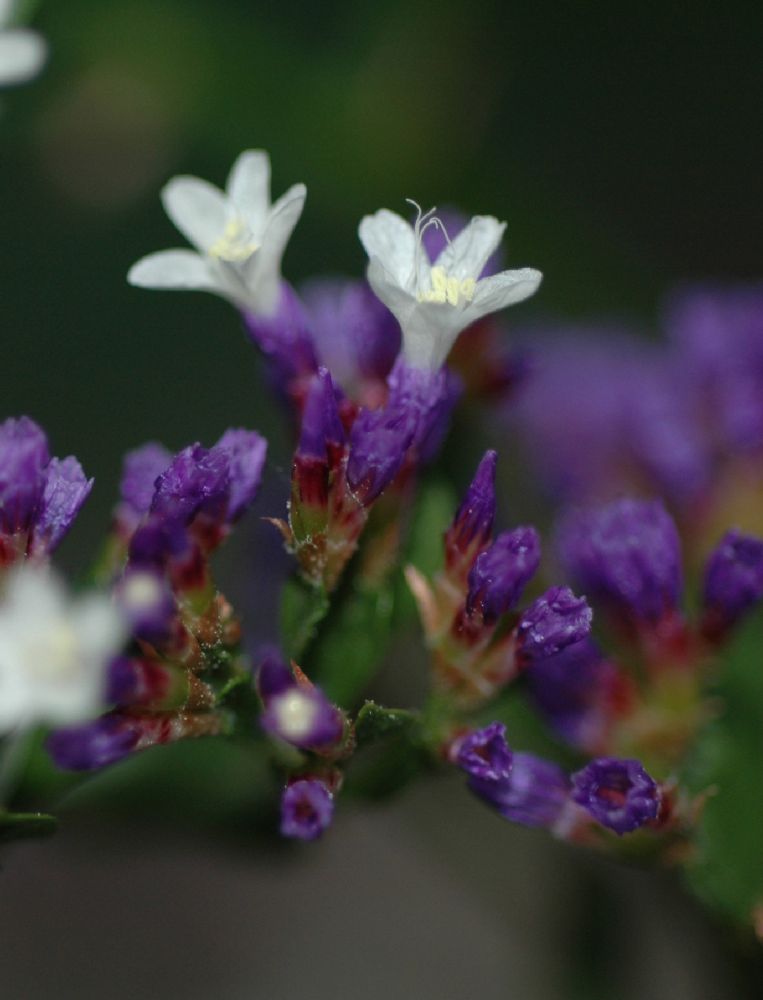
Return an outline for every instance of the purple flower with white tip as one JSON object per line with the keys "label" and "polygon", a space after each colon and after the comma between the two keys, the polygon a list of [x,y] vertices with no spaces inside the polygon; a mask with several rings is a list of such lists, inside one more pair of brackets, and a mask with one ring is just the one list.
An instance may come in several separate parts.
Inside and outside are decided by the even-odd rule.
{"label": "purple flower with white tip", "polygon": [[415,368],[436,371],[440,369],[459,333],[477,319],[531,296],[541,283],[541,273],[528,268],[480,278],[483,268],[500,243],[506,225],[489,216],[477,216],[448,244],[433,265],[422,243],[426,229],[443,224],[432,212],[420,213],[413,227],[394,212],[383,209],[361,221],[358,233],[369,258],[367,278],[376,295],[389,308],[400,324],[403,337],[402,353],[405,363]]}
{"label": "purple flower with white tip", "polygon": [[704,580],[705,627],[707,631],[724,632],[731,627],[763,597],[763,540],[743,534],[736,529],[726,533],[707,561]]}
{"label": "purple flower with white tip", "polygon": [[572,776],[572,800],[585,808],[597,822],[620,835],[628,833],[657,818],[660,806],[660,794],[658,786],[637,760],[623,760],[612,758],[598,758]]}
{"label": "purple flower with white tip", "polygon": [[658,621],[665,613],[677,607],[682,587],[680,541],[674,521],[659,501],[622,499],[597,509],[573,512],[562,521],[558,533],[558,546],[563,563],[576,583],[592,595],[620,611],[650,622]]}
{"label": "purple flower with white tip", "polygon": [[161,642],[169,635],[172,623],[177,612],[177,605],[172,591],[163,575],[150,568],[132,568],[127,570],[115,589],[114,594],[117,604],[130,626],[132,634],[136,637],[154,643]]}
{"label": "purple flower with white tip", "polygon": [[517,640],[521,656],[529,661],[551,656],[587,637],[590,632],[593,614],[584,597],[576,597],[568,587],[553,587],[531,604],[523,613],[517,627]]}
{"label": "purple flower with white tip", "polygon": [[343,723],[341,714],[319,689],[296,684],[268,698],[260,721],[262,728],[271,735],[302,749],[321,748],[337,743],[342,737]]}
{"label": "purple flower with white tip", "polygon": [[529,753],[514,753],[511,772],[508,778],[496,781],[471,777],[467,783],[471,791],[507,819],[525,826],[552,828],[560,818],[569,800],[569,780],[564,772],[557,765]]}
{"label": "purple flower with white tip", "polygon": [[511,531],[501,533],[490,547],[479,554],[469,574],[466,607],[469,614],[479,612],[486,623],[493,623],[518,602],[524,588],[537,570],[541,556],[539,536],[533,527],[520,527]]}
{"label": "purple flower with white tip", "polygon": [[334,802],[332,793],[322,780],[315,778],[303,778],[290,783],[284,790],[281,801],[281,834],[287,837],[309,841],[318,839],[329,826],[333,818]]}
{"label": "purple flower with white tip", "polygon": [[506,741],[506,727],[501,723],[495,722],[485,728],[471,732],[456,744],[455,762],[470,776],[491,781],[499,781],[509,778],[512,768],[513,755]]}

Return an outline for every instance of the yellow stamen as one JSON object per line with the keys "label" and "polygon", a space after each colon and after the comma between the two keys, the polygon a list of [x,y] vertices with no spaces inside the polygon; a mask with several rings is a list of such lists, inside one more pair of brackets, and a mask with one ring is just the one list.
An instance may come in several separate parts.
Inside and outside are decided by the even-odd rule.
{"label": "yellow stamen", "polygon": [[438,265],[430,268],[430,277],[431,289],[418,294],[418,300],[422,302],[447,303],[453,306],[472,301],[476,287],[476,282],[474,278],[459,279],[448,274],[442,266]]}
{"label": "yellow stamen", "polygon": [[259,248],[257,244],[246,238],[250,235],[248,228],[241,218],[237,217],[232,219],[227,223],[221,236],[210,246],[209,251],[210,256],[229,262],[242,262],[246,260]]}

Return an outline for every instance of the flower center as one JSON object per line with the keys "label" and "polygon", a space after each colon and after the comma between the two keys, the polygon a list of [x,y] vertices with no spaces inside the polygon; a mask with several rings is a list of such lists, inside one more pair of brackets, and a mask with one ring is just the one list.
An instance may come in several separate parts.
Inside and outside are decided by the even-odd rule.
{"label": "flower center", "polygon": [[237,216],[227,222],[222,234],[209,248],[209,255],[218,259],[229,262],[240,263],[246,260],[259,249],[259,245],[253,241],[250,229],[241,217]]}
{"label": "flower center", "polygon": [[423,244],[423,236],[430,227],[438,228],[443,235],[447,244],[451,244],[445,225],[440,218],[435,215],[436,207],[423,214],[419,205],[410,199],[406,199],[417,209],[417,216],[414,226],[414,232],[416,240],[416,248],[414,265],[416,280],[418,301],[458,306],[462,306],[473,299],[476,287],[476,279],[472,277],[460,278],[449,274],[443,266],[439,264],[429,267],[429,288],[422,287],[421,274],[422,253],[427,258],[427,252]]}
{"label": "flower center", "polygon": [[291,690],[277,699],[276,708],[280,732],[287,740],[299,740],[308,737],[315,723],[316,707],[313,699],[298,690]]}

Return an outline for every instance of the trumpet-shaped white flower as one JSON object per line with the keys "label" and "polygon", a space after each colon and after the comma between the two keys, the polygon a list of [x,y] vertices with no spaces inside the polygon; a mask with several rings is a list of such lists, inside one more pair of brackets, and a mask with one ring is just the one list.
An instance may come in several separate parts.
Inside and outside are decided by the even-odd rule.
{"label": "trumpet-shaped white flower", "polygon": [[460,332],[480,318],[531,296],[538,288],[542,278],[540,271],[529,268],[503,272],[482,278],[481,272],[502,238],[505,224],[490,216],[475,216],[455,238],[447,244],[433,264],[422,243],[423,232],[430,226],[444,227],[432,210],[424,215],[420,211],[413,227],[395,212],[383,209],[361,220],[359,231],[360,239],[369,257],[367,278],[376,295],[392,312],[400,324],[403,335],[403,358],[411,367],[434,370],[441,367]]}
{"label": "trumpet-shaped white flower", "polygon": [[266,151],[248,150],[239,155],[230,172],[224,192],[204,180],[188,176],[174,177],[162,190],[162,201],[167,214],[178,229],[197,250],[173,249],[152,254],[139,260],[128,272],[128,281],[133,285],[150,288],[203,290],[219,294],[240,308],[265,316],[274,314],[279,302],[282,257],[304,206],[306,187],[297,183],[274,203],[270,203],[270,162]]}
{"label": "trumpet-shaped white flower", "polygon": [[122,616],[108,596],[95,594],[71,601],[60,580],[47,569],[26,564],[8,572],[0,601],[0,734],[35,723],[68,724],[91,718],[103,708],[107,662],[121,648],[126,636],[126,628]]}
{"label": "trumpet-shaped white flower", "polygon": [[8,27],[16,4],[14,0],[0,0],[0,86],[24,82],[35,76],[43,66],[47,53],[47,47],[41,36],[32,30],[20,27]]}

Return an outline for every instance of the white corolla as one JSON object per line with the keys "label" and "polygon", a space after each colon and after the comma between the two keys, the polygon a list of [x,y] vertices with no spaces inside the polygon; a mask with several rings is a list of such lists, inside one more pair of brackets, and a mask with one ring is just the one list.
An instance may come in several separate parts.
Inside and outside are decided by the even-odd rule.
{"label": "white corolla", "polygon": [[35,76],[43,66],[47,53],[47,46],[40,35],[28,28],[12,26],[11,21],[17,6],[16,0],[0,0],[0,86],[25,82]]}
{"label": "white corolla", "polygon": [[[375,293],[397,318],[403,333],[403,358],[410,367],[436,370],[441,367],[460,332],[481,317],[528,298],[538,289],[543,276],[531,267],[480,277],[486,263],[499,244],[506,225],[491,216],[475,216],[452,241],[448,239],[442,222],[431,212],[419,215],[413,226],[394,212],[382,209],[360,221],[359,236],[369,258],[367,278]],[[429,226],[439,226],[446,237],[446,245],[433,264],[421,240]]]}
{"label": "white corolla", "polygon": [[120,652],[126,636],[126,625],[114,604],[105,594],[93,594],[75,599],[70,598],[61,582],[48,568],[26,564],[8,571],[0,595],[0,735],[39,722],[63,726],[90,718],[103,709],[107,666],[110,658]]}
{"label": "white corolla", "polygon": [[306,186],[297,183],[273,204],[270,200],[270,161],[267,153],[260,150],[248,150],[239,155],[230,172],[224,192],[208,182],[191,176],[174,177],[162,190],[162,201],[169,218],[196,249],[172,249],[151,254],[138,261],[129,271],[128,281],[135,286],[159,289],[203,290],[219,294],[240,308],[261,316],[271,315],[278,307],[281,278],[281,262],[290,237],[301,215],[306,195]]}

